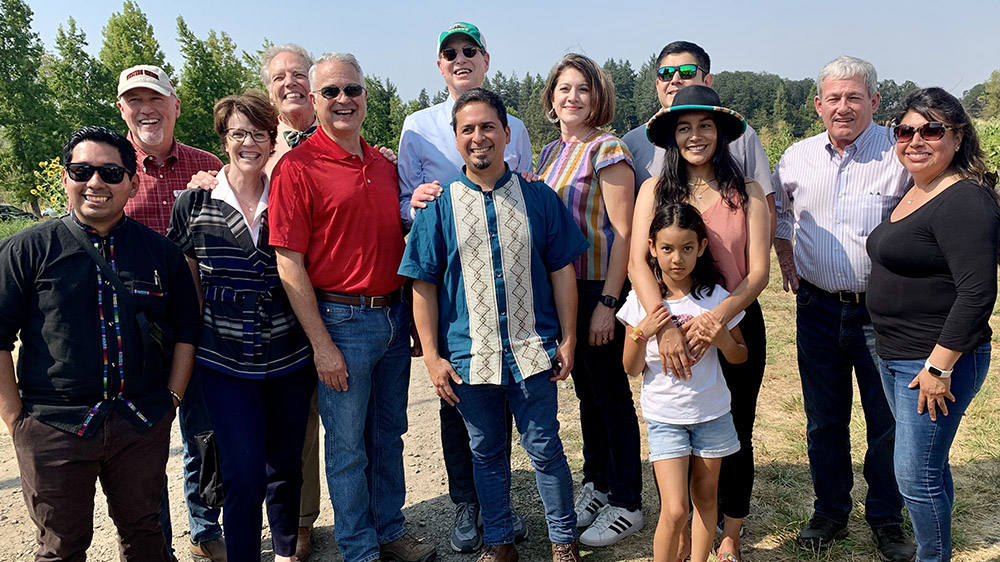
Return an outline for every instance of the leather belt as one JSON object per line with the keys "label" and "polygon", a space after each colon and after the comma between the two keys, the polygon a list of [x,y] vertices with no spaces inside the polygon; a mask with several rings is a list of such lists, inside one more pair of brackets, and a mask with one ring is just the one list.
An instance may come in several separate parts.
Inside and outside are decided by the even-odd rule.
{"label": "leather belt", "polygon": [[803,279],[800,279],[800,284],[806,286],[812,291],[823,296],[833,298],[844,304],[865,304],[865,292],[858,293],[845,291],[833,292],[826,291]]}
{"label": "leather belt", "polygon": [[386,295],[370,296],[344,293],[330,292],[319,289],[315,289],[317,300],[330,303],[375,308],[386,308],[400,301],[401,299],[402,291],[398,289]]}

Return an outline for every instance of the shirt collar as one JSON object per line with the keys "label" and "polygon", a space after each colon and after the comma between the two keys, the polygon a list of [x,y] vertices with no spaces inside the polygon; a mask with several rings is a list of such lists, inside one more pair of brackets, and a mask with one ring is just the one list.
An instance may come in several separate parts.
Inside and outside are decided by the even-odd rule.
{"label": "shirt collar", "polygon": [[[211,191],[210,199],[221,201],[242,212],[241,206],[230,184],[229,183],[226,174],[230,165],[226,165],[217,177],[219,183],[217,187]],[[264,187],[254,212],[253,222],[256,223],[259,218],[267,207],[269,192],[269,180],[266,174],[262,174]]]}
{"label": "shirt collar", "polygon": [[[505,162],[505,172],[497,181],[493,187],[493,191],[503,187],[511,180],[512,173],[508,165]],[[461,181],[468,187],[478,191],[483,191],[481,187],[466,176],[466,166],[462,165],[462,170]]]}
{"label": "shirt collar", "polygon": [[[143,165],[149,164],[150,160],[156,165],[156,158],[146,153],[142,149],[135,141],[131,131],[129,131],[127,138],[132,144],[136,152],[138,162]],[[172,138],[171,148],[167,156],[164,161],[164,166],[172,166],[178,159],[178,149],[176,139]]]}
{"label": "shirt collar", "polygon": [[[100,237],[99,233],[92,227],[81,222],[75,214],[71,210],[69,214],[71,219],[76,225],[89,234],[96,237]],[[128,219],[124,212],[121,218],[109,231],[109,236],[113,234],[125,225]]]}
{"label": "shirt collar", "polygon": [[[343,148],[332,139],[325,131],[321,123],[315,134],[311,135],[303,144],[308,143],[315,147],[322,153],[338,160],[346,160],[356,156]],[[372,158],[379,153],[367,144],[363,137],[360,138],[363,154],[365,160]]]}
{"label": "shirt collar", "polygon": [[[869,124],[866,128],[854,141],[845,147],[844,153],[856,153],[867,146],[877,134],[877,130],[879,127],[873,120]],[[829,134],[827,132],[827,141],[826,146],[828,151],[832,154],[838,153],[829,138]]]}

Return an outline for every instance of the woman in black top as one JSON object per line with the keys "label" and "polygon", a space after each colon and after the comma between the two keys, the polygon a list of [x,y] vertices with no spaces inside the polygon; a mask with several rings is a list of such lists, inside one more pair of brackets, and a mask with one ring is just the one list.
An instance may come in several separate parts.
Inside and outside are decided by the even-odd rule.
{"label": "woman in black top", "polygon": [[957,99],[941,88],[927,88],[910,93],[903,101],[894,129],[897,157],[913,177],[915,183],[886,220],[872,232],[866,244],[873,264],[867,299],[875,330],[883,385],[895,419],[895,476],[907,505],[918,546],[916,558],[922,562],[945,562],[951,559],[951,513],[955,495],[947,456],[962,416],[986,378],[990,357],[990,316],[997,294],[997,258],[1000,214],[992,189],[985,185],[982,150],[969,118]]}
{"label": "woman in black top", "polygon": [[301,477],[301,455],[310,400],[316,383],[310,347],[288,301],[277,272],[274,249],[269,243],[267,201],[269,181],[263,170],[275,146],[277,113],[262,92],[251,90],[242,95],[223,98],[214,107],[214,124],[230,162],[218,175],[219,185],[213,190],[188,189],[175,201],[168,236],[184,250],[203,297],[203,324],[195,367],[202,379],[203,390],[219,450],[224,492],[224,531],[228,560],[260,560],[262,515],[261,504],[266,500],[275,562],[294,560],[298,527]]}

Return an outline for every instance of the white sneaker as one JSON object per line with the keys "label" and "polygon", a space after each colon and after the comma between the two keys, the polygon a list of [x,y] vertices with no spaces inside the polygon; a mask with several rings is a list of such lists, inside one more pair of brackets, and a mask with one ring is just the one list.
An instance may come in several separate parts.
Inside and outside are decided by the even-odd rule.
{"label": "white sneaker", "polygon": [[612,545],[620,541],[626,537],[644,528],[644,520],[641,510],[630,511],[622,507],[608,505],[601,510],[596,519],[579,537],[581,543],[588,546],[597,547]]}
{"label": "white sneaker", "polygon": [[601,508],[607,505],[608,498],[608,494],[596,491],[593,483],[588,482],[582,486],[578,495],[575,501],[575,511],[577,519],[577,527],[586,527],[592,524],[597,516]]}

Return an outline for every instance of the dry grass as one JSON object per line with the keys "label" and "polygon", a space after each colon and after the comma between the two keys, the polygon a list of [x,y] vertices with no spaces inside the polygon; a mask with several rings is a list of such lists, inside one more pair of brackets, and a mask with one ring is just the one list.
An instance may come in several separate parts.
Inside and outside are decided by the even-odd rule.
{"label": "dry grass", "polygon": [[[775,264],[770,285],[761,296],[768,333],[768,365],[758,405],[758,416],[755,434],[756,482],[744,546],[744,560],[755,562],[869,562],[875,559],[875,549],[863,516],[866,484],[860,473],[864,450],[864,422],[856,392],[851,427],[855,468],[854,507],[850,522],[850,535],[825,554],[815,555],[799,549],[795,542],[798,532],[811,515],[813,496],[805,445],[805,419],[795,351],[795,298],[781,290],[780,275]],[[993,373],[974,401],[952,447],[952,463],[956,489],[954,540],[956,562],[1000,562],[1000,463],[998,459],[1000,428],[998,377]],[[634,562],[651,560],[651,544],[658,504],[649,463],[644,464],[644,501],[647,526],[640,534],[618,545],[586,552],[584,560]],[[577,401],[570,387],[561,394],[562,437],[575,475],[582,465]],[[532,496],[533,476],[522,452],[515,460],[515,487]],[[533,501],[523,506],[533,522],[534,530],[543,534],[541,507]],[[541,540],[522,550],[532,560],[546,559]],[[993,311],[994,350],[998,349],[998,313]],[[994,353],[991,373],[997,372],[997,358]],[[638,399],[639,383],[634,380],[633,389]],[[644,455],[648,452],[643,435]]]}

